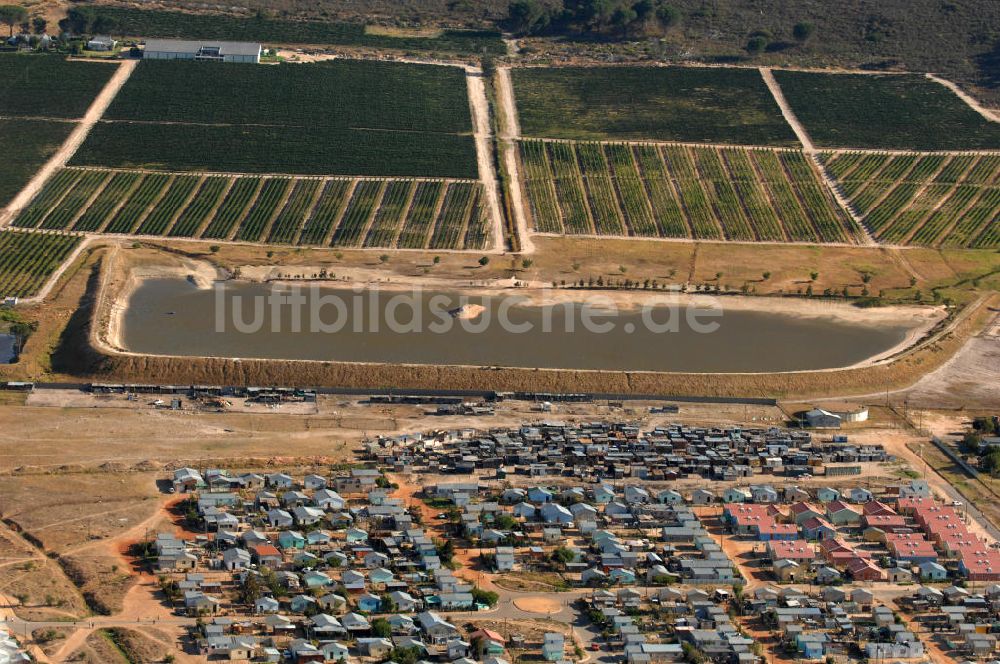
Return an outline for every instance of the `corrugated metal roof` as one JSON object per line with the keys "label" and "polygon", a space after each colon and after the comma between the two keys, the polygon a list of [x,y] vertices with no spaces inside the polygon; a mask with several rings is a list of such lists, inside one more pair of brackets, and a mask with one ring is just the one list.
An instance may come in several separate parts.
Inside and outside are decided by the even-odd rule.
{"label": "corrugated metal roof", "polygon": [[147,39],[145,49],[149,51],[156,51],[174,53],[185,53],[196,54],[203,48],[218,48],[221,56],[231,55],[250,56],[260,55],[261,43],[222,41],[182,40],[172,39]]}

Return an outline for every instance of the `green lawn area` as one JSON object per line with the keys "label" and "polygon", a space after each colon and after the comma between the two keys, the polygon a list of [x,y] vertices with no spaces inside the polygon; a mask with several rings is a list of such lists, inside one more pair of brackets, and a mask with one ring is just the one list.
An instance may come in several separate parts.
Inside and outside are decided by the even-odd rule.
{"label": "green lawn area", "polygon": [[775,70],[774,74],[793,110],[816,144],[823,147],[839,147],[934,150],[1000,149],[1000,124],[986,120],[946,87],[919,75],[826,74]]}
{"label": "green lawn area", "polygon": [[75,125],[68,122],[57,122],[21,119],[0,120],[0,143],[4,148],[4,155],[0,160],[0,207],[5,206],[29,181],[34,174],[59,147],[72,131]]}
{"label": "green lawn area", "polygon": [[512,70],[514,89],[523,136],[584,140],[651,140],[758,145],[796,145],[796,140],[759,73],[751,69],[675,67],[568,67],[564,68],[525,68]]}
{"label": "green lawn area", "polygon": [[68,61],[61,56],[44,54],[0,54],[0,116],[28,116],[70,118],[81,118],[93,100],[117,69],[116,64],[112,64]]}

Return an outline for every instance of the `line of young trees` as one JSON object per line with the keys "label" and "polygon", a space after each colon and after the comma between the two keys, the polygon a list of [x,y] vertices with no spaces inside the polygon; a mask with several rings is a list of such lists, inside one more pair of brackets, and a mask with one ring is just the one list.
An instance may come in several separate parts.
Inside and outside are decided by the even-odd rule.
{"label": "line of young trees", "polygon": [[510,5],[506,28],[518,34],[566,34],[593,35],[618,33],[624,39],[633,34],[664,30],[679,23],[682,17],[680,10],[662,0],[563,0],[561,6],[550,7],[539,0],[514,0]]}

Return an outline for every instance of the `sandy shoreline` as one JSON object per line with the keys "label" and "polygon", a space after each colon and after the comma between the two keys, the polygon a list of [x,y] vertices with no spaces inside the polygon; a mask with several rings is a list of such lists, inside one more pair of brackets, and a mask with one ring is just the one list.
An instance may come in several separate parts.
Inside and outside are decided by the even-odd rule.
{"label": "sandy shoreline", "polygon": [[[589,303],[595,307],[635,310],[644,306],[672,306],[757,312],[875,327],[890,326],[908,328],[905,337],[897,344],[876,355],[849,366],[818,370],[829,371],[870,366],[886,362],[919,343],[947,316],[943,307],[897,305],[862,309],[845,302],[787,297],[762,297],[735,295],[717,295],[660,291],[583,290],[546,288],[540,283],[517,282],[513,279],[462,283],[431,277],[419,277],[393,281],[376,271],[364,269],[346,271],[332,280],[304,280],[277,278],[280,268],[251,267],[240,267],[241,281],[297,287],[378,289],[393,292],[442,290],[470,297],[517,297],[527,306],[545,306],[569,303]],[[123,320],[132,294],[146,279],[167,278],[184,278],[203,290],[228,276],[207,262],[178,258],[174,264],[127,266],[123,281],[104,294],[112,298],[104,303],[110,316],[98,331],[97,341],[115,352],[133,355],[123,341]],[[303,274],[311,274],[310,268],[299,268]],[[516,288],[515,283],[526,284]]]}

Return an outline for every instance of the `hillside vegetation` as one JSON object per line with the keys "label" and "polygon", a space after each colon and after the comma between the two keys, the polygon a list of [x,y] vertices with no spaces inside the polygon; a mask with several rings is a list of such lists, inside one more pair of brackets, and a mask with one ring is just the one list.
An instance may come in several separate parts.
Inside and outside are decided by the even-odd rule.
{"label": "hillside vegetation", "polygon": [[[763,52],[751,59],[808,66],[840,65],[941,72],[964,83],[976,85],[990,102],[1000,105],[1000,4],[993,0],[840,0],[834,3],[817,0],[663,0],[659,4],[672,8],[667,26],[661,21],[640,21],[630,26],[627,37],[637,43],[620,50],[647,52],[661,57],[724,60],[751,58],[747,48],[752,37],[763,36]],[[406,26],[427,24],[487,28],[507,19],[509,2],[502,0],[372,0],[363,4],[348,0],[244,0],[240,5],[250,13],[261,11],[276,17],[358,20]],[[582,36],[583,40],[620,41],[624,34],[611,22],[613,10],[606,12],[605,24],[589,28]],[[163,6],[178,9],[194,7],[188,0],[164,0]],[[807,38],[801,41],[793,34],[796,24],[810,24]],[[536,0],[545,9],[562,8],[562,0]],[[667,38],[662,45],[641,39],[647,36]],[[570,34],[572,40],[582,35]]]}

